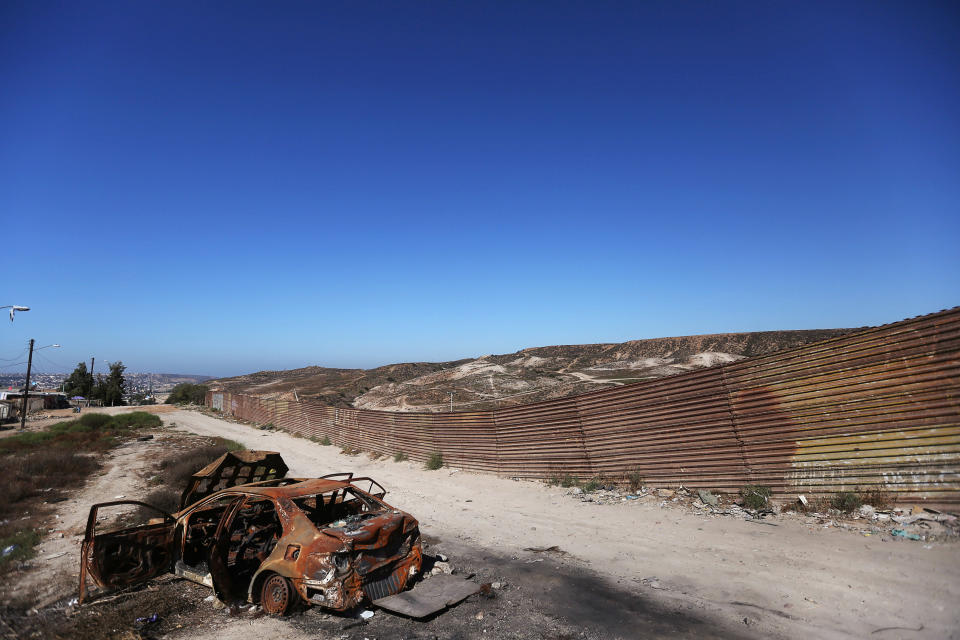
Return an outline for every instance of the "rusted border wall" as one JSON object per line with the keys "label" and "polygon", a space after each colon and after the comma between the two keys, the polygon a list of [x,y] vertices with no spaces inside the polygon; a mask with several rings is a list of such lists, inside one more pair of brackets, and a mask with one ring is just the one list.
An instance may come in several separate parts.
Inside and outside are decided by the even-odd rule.
{"label": "rusted border wall", "polygon": [[671,377],[561,399],[491,411],[430,414],[337,409],[317,404],[211,391],[206,403],[222,405],[224,412],[257,423],[271,422],[277,427],[309,437],[330,439],[334,444],[389,455],[402,451],[415,460],[424,460],[434,451],[441,451],[447,465],[513,477],[544,478],[566,475],[620,479],[636,471],[652,486],[687,486],[732,492],[749,483],[770,485],[779,493],[833,493],[844,489],[880,487],[902,500],[922,500],[938,506],[960,505],[960,307],[776,353]]}

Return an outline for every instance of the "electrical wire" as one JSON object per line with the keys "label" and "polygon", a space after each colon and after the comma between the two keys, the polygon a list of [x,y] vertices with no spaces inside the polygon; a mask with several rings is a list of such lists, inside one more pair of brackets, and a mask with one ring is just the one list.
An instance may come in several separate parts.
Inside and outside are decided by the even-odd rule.
{"label": "electrical wire", "polygon": [[21,358],[27,353],[28,349],[29,348],[26,348],[16,357],[8,359],[4,358],[0,358],[0,361],[7,362],[14,360],[17,360]]}

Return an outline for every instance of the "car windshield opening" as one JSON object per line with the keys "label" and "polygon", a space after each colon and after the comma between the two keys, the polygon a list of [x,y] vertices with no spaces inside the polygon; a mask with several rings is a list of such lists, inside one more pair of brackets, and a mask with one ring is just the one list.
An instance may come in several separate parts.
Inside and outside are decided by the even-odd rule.
{"label": "car windshield opening", "polygon": [[314,524],[321,527],[345,528],[370,514],[381,512],[385,509],[384,505],[373,498],[348,487],[314,495],[300,497],[293,500],[294,504],[301,509]]}

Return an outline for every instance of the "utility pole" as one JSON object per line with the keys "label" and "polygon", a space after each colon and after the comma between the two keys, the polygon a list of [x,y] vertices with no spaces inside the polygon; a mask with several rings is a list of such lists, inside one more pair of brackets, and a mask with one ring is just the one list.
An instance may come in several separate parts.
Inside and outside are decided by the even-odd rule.
{"label": "utility pole", "polygon": [[450,411],[452,414],[453,410],[453,400],[454,392],[450,391],[452,392],[449,392],[450,398]]}
{"label": "utility pole", "polygon": [[93,357],[91,357],[90,373],[91,377],[93,374],[94,362],[95,358]]}
{"label": "utility pole", "polygon": [[32,365],[32,357],[35,339],[30,339],[29,348],[28,365],[26,375],[26,384],[24,389],[20,429],[25,430],[25,423],[28,405],[28,398],[30,383],[30,377]]}

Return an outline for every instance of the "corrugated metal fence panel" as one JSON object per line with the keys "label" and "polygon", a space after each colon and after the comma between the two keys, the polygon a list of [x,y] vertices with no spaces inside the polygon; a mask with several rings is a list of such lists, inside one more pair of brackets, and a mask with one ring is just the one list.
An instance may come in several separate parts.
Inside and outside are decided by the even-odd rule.
{"label": "corrugated metal fence panel", "polygon": [[468,412],[443,414],[421,415],[425,418],[429,417],[433,419],[432,430],[436,451],[442,452],[444,463],[454,467],[478,471],[497,473],[499,452],[496,430],[492,412]]}
{"label": "corrugated metal fence panel", "polygon": [[898,495],[899,500],[925,500],[935,503],[957,502],[960,489],[960,440],[957,436],[960,365],[957,357],[960,334],[960,313],[950,312],[890,325],[799,349],[789,354],[738,363],[727,368],[732,403],[744,439],[753,479],[783,492],[832,493],[842,490],[878,488]]}
{"label": "corrugated metal fence panel", "polygon": [[497,441],[499,445],[499,471],[503,476],[530,478],[558,478],[567,474],[579,477],[590,477],[593,471],[584,445],[584,438],[575,397],[556,400],[498,410],[494,414]]}
{"label": "corrugated metal fence panel", "polygon": [[684,485],[690,487],[703,486],[723,491],[742,486],[746,478],[743,451],[734,431],[727,396],[724,390],[722,368],[713,368],[642,384],[613,389],[578,397],[589,456],[598,475],[615,478],[635,469],[649,483],[657,486]]}
{"label": "corrugated metal fence panel", "polygon": [[919,499],[938,506],[960,506],[960,309],[953,309],[781,352],[667,378],[556,400],[486,412],[427,414],[337,409],[307,402],[297,403],[222,392],[223,411],[258,424],[267,423],[314,438],[329,437],[334,444],[390,455],[402,451],[415,460],[425,460],[434,451],[441,451],[448,465],[516,477],[549,478],[570,474],[582,478],[598,475],[616,481],[635,471],[653,486],[683,485],[732,492],[749,483],[770,485],[779,493],[825,494],[856,488],[881,488],[903,501]]}

